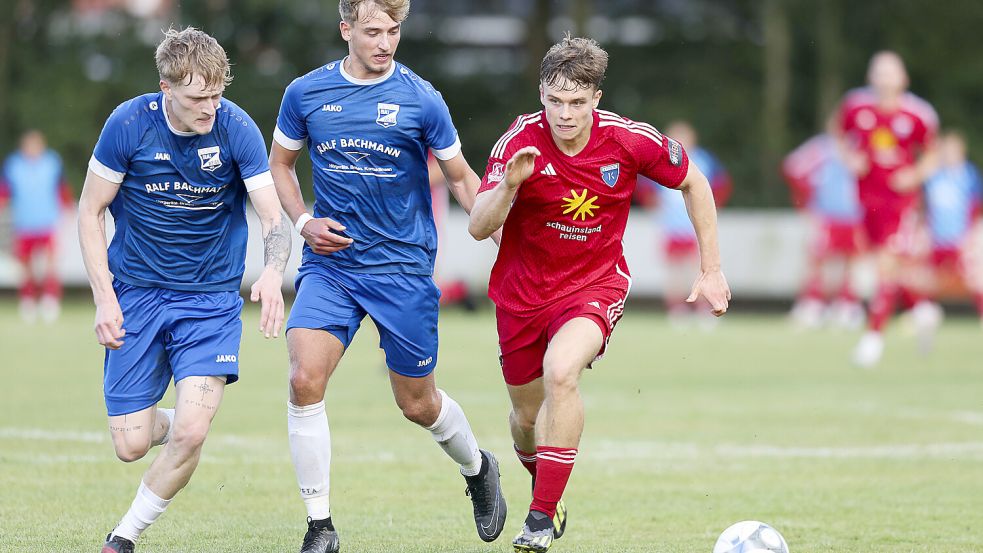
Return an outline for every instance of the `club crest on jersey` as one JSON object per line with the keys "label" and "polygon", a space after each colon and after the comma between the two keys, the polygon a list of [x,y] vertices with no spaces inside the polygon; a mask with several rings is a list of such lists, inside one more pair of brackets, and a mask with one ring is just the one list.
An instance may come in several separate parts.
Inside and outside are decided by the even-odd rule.
{"label": "club crest on jersey", "polygon": [[201,170],[212,172],[221,167],[222,163],[220,155],[220,146],[213,146],[211,147],[198,149],[198,154],[201,164]]}
{"label": "club crest on jersey", "polygon": [[670,138],[666,137],[668,144],[669,161],[672,165],[677,167],[680,166],[682,159],[682,149],[679,143],[674,140]]}
{"label": "club crest on jersey", "polygon": [[391,127],[397,125],[397,115],[401,107],[397,104],[379,103],[377,105],[378,110],[377,123],[385,128]]}
{"label": "club crest on jersey", "polygon": [[612,187],[617,183],[620,172],[620,163],[615,163],[600,167],[600,171],[602,179],[607,186]]}

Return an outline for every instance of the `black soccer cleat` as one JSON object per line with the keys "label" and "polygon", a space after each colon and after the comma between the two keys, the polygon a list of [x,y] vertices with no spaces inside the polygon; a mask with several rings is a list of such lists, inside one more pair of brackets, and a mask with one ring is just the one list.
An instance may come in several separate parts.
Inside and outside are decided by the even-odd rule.
{"label": "black soccer cleat", "polygon": [[300,553],[338,553],[340,548],[338,535],[334,528],[330,517],[322,520],[314,520],[308,517],[308,528],[303,541]]}
{"label": "black soccer cleat", "polygon": [[479,473],[474,476],[464,476],[467,483],[466,495],[470,496],[473,504],[474,519],[479,537],[486,542],[492,542],[500,535],[503,529],[507,514],[507,505],[501,490],[499,468],[497,460],[490,452],[481,449],[482,465]]}
{"label": "black soccer cleat", "polygon": [[113,535],[111,532],[107,537],[106,542],[101,549],[101,553],[134,553],[135,549],[135,543],[123,537]]}
{"label": "black soccer cleat", "polygon": [[548,515],[537,510],[531,510],[527,516],[522,529],[513,541],[513,548],[516,553],[544,553],[548,551],[553,542],[555,529],[554,524]]}

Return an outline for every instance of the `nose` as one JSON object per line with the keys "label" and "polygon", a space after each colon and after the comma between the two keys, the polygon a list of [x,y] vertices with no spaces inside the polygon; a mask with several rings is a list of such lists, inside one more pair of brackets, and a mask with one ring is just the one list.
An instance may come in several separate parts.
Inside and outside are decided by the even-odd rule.
{"label": "nose", "polygon": [[388,52],[390,48],[390,41],[388,33],[382,33],[382,37],[380,40],[379,46],[383,51]]}
{"label": "nose", "polygon": [[569,104],[563,104],[561,108],[560,114],[560,118],[564,119],[568,119],[571,118],[570,108]]}

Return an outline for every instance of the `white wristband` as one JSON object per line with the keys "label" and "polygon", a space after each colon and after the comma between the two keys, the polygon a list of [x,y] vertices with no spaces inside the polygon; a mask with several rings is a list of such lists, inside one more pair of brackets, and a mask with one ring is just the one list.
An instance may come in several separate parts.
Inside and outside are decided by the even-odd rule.
{"label": "white wristband", "polygon": [[295,228],[300,235],[306,223],[313,219],[313,218],[309,213],[305,212],[300,215],[297,220],[295,224]]}

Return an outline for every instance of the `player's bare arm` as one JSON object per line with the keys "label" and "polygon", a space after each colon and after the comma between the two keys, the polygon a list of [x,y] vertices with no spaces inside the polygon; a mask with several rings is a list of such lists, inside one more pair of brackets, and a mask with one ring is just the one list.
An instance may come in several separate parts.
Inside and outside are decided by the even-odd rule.
{"label": "player's bare arm", "polygon": [[314,253],[325,255],[347,248],[354,241],[333,231],[343,232],[347,229],[340,223],[329,218],[314,218],[307,212],[296,171],[296,163],[301,150],[290,150],[274,142],[271,149],[270,166],[277,194],[283,209]]}
{"label": "player's bare arm", "polygon": [[282,278],[290,253],[290,225],[282,214],[275,187],[267,186],[252,191],[248,196],[261,221],[264,241],[264,257],[265,265],[261,275],[251,288],[251,302],[261,301],[260,331],[267,338],[278,337],[284,318],[284,302],[282,294]]}
{"label": "player's bare arm", "polygon": [[459,152],[456,156],[448,160],[437,160],[450,192],[467,213],[471,213],[480,184],[480,179],[464,158],[463,154]]}
{"label": "player's bare arm", "polygon": [[117,194],[119,185],[95,174],[90,169],[87,173],[79,203],[78,226],[79,239],[85,267],[93,294],[96,311],[94,328],[99,344],[111,349],[119,349],[123,344],[123,315],[112,285],[112,278],[108,265],[105,212]]}
{"label": "player's bare arm", "polygon": [[478,195],[471,213],[469,231],[475,239],[480,240],[487,238],[500,228],[504,223],[516,194],[521,184],[532,175],[536,157],[541,155],[539,150],[531,145],[517,151],[506,164],[503,179],[493,188]]}
{"label": "player's bare arm", "polygon": [[904,193],[912,191],[920,187],[933,173],[937,171],[939,164],[937,149],[934,143],[932,143],[922,151],[914,165],[903,167],[894,172],[890,177],[890,182],[891,188],[898,192]]}
{"label": "player's bare arm", "polygon": [[731,295],[726,279],[722,272],[718,243],[716,209],[711,189],[708,181],[694,163],[690,163],[686,177],[679,187],[683,195],[689,217],[692,222],[697,235],[701,260],[701,272],[694,284],[690,295],[686,301],[692,303],[702,296],[708,301],[714,315],[721,316],[727,312]]}

